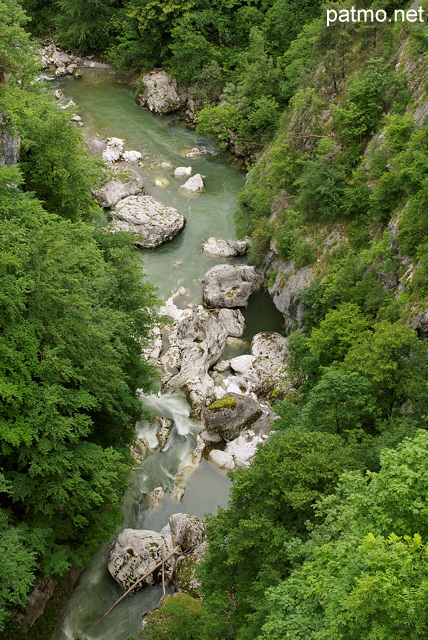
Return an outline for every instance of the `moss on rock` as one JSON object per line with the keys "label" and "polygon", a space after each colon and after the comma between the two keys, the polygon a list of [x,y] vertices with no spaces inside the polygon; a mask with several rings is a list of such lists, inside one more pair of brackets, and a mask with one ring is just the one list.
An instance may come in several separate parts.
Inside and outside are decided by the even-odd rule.
{"label": "moss on rock", "polygon": [[230,396],[226,396],[208,406],[207,409],[211,411],[219,411],[225,409],[232,409],[236,408],[238,402],[236,397]]}

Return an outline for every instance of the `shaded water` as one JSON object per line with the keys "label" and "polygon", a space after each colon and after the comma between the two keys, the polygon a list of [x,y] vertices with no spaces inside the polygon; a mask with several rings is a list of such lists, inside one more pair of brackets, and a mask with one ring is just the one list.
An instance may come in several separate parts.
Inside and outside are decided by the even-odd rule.
{"label": "shaded water", "polygon": [[[233,217],[237,195],[244,183],[244,174],[223,155],[219,155],[207,139],[201,138],[171,117],[157,117],[135,105],[131,88],[116,82],[110,73],[85,71],[83,79],[78,81],[71,78],[58,79],[49,84],[49,89],[62,88],[65,105],[71,98],[77,105],[72,109],[83,118],[85,135],[103,139],[114,136],[125,139],[125,149],[134,149],[143,153],[143,166],[138,169],[144,179],[148,193],[165,204],[176,207],[187,219],[187,226],[178,237],[153,251],[141,251],[148,279],[158,288],[159,297],[165,299],[181,285],[189,288],[194,302],[201,302],[201,280],[207,269],[223,260],[204,256],[201,252],[202,242],[212,236],[236,239]],[[223,472],[204,460],[190,478],[183,498],[179,503],[167,494],[161,509],[147,512],[142,503],[146,493],[159,486],[170,490],[175,476],[188,462],[189,455],[195,446],[195,435],[202,427],[189,420],[188,406],[181,396],[143,397],[143,404],[156,415],[173,419],[174,426],[162,452],[149,451],[146,461],[132,473],[132,485],[124,500],[125,527],[161,530],[172,513],[183,512],[201,516],[227,504],[230,481]],[[160,595],[159,588],[147,588],[126,598],[103,622],[95,622],[121,596],[121,590],[107,572],[108,545],[104,544],[98,549],[91,564],[86,568],[69,600],[64,622],[55,640],[119,640],[135,633],[143,612],[158,602]],[[282,330],[283,320],[268,295],[262,292],[253,296],[245,313],[247,320],[246,341],[259,330]],[[193,172],[205,175],[206,193],[188,197],[177,189],[186,180],[173,178],[173,169],[164,169],[159,166],[161,162],[169,162],[174,166],[192,166]],[[137,427],[137,434],[147,440],[153,449],[157,443],[155,426],[141,422]],[[204,157],[192,159],[183,158],[185,150],[196,146],[205,151]],[[167,179],[166,187],[155,186],[155,179]]]}
{"label": "shaded water", "polygon": [[[174,420],[174,425],[163,451],[150,451],[142,465],[133,471],[131,478],[131,487],[124,499],[124,523],[121,529],[126,528],[148,529],[160,531],[167,523],[169,516],[176,512],[189,513],[203,518],[206,512],[215,512],[219,506],[226,506],[231,481],[223,471],[204,460],[191,477],[182,500],[178,502],[167,494],[163,503],[158,510],[146,510],[143,505],[144,496],[159,485],[165,489],[172,488],[175,475],[187,464],[189,455],[195,446],[194,436],[201,428],[189,419],[189,408],[185,400],[180,396],[170,394],[161,396],[142,396],[143,406],[156,414]],[[148,587],[125,598],[104,620],[99,619],[123,593],[120,587],[111,577],[107,569],[109,547],[107,543],[101,545],[80,578],[69,600],[63,624],[55,640],[120,640],[136,632],[143,613],[157,604],[161,596],[161,587]],[[147,435],[150,430],[155,434],[158,425],[140,423],[138,428]],[[150,440],[155,447],[158,441],[149,436]]]}

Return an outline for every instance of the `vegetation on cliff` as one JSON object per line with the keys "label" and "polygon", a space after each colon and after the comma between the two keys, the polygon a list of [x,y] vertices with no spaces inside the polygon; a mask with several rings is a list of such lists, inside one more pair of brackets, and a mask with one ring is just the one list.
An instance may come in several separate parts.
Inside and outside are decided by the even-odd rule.
{"label": "vegetation on cliff", "polygon": [[[142,72],[161,65],[182,82],[189,82],[201,108],[197,130],[253,160],[236,218],[241,232],[252,236],[252,262],[270,266],[269,283],[276,283],[284,262],[295,271],[311,265],[312,281],[299,295],[305,309],[303,326],[290,337],[290,369],[295,381],[295,392],[277,402],[276,434],[258,452],[250,469],[234,472],[230,506],[209,519],[210,548],[201,571],[205,601],[171,599],[161,613],[151,617],[144,638],[216,638],[246,640],[381,640],[385,638],[423,640],[428,634],[426,521],[428,381],[426,336],[428,290],[426,24],[346,23],[327,26],[319,4],[273,0],[214,0],[209,7],[197,0],[70,1],[24,0],[37,34],[49,23],[61,43],[84,52],[104,52],[117,67]],[[12,568],[5,566],[4,610],[23,602],[37,571],[59,571],[89,550],[79,536],[84,527],[93,543],[113,524],[126,466],[123,447],[136,414],[134,388],[150,381],[150,373],[139,360],[138,341],[149,329],[152,293],[146,285],[136,285],[138,269],[124,239],[107,237],[87,222],[98,214],[88,195],[98,170],[84,155],[74,135],[35,87],[29,86],[30,69],[13,76],[29,41],[18,25],[23,15],[14,0],[1,0],[6,46],[0,50],[0,75],[11,74],[9,84],[2,87],[0,108],[23,135],[19,167],[4,168],[0,203],[4,232],[4,412],[12,427],[5,432],[3,447],[5,508],[0,521]],[[70,152],[49,161],[52,130]],[[381,3],[388,14],[405,4],[395,1]],[[91,351],[92,340],[106,349],[101,357]],[[119,279],[118,262],[128,266]],[[348,0],[335,7],[350,8]]]}

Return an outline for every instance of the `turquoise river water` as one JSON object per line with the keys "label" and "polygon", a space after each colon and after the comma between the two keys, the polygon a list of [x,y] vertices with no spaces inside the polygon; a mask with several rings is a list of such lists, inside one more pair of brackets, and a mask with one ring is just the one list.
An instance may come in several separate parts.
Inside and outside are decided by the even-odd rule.
{"label": "turquoise river water", "polygon": [[[157,117],[134,103],[132,88],[115,81],[113,74],[99,71],[85,71],[82,79],[64,78],[49,83],[48,90],[59,88],[64,92],[63,107],[72,99],[76,106],[72,109],[82,117],[85,136],[99,138],[116,137],[125,139],[125,149],[135,149],[143,154],[143,165],[137,169],[143,176],[148,193],[165,204],[176,207],[188,220],[184,231],[172,241],[154,250],[141,252],[148,278],[157,287],[160,298],[165,299],[181,285],[189,289],[192,301],[201,302],[201,280],[206,270],[222,260],[205,257],[201,252],[202,242],[212,235],[235,240],[234,214],[237,196],[245,181],[241,166],[216,152],[210,140],[199,137],[173,117]],[[182,469],[195,445],[194,436],[202,427],[189,419],[189,408],[184,398],[174,395],[162,395],[142,398],[143,405],[156,415],[172,419],[175,425],[162,452],[155,452],[156,427],[144,422],[137,425],[137,432],[150,442],[153,447],[142,465],[133,471],[130,489],[124,500],[124,527],[160,530],[173,512],[185,512],[201,517],[227,504],[230,480],[223,472],[205,460],[190,477],[182,500],[178,502],[167,495],[162,507],[155,511],[145,510],[142,504],[144,495],[156,487],[171,488],[176,474]],[[156,604],[161,596],[160,588],[147,588],[124,599],[108,617],[97,623],[98,618],[121,596],[121,590],[107,572],[108,549],[107,543],[100,546],[91,562],[81,575],[68,603],[64,621],[54,640],[120,640],[136,633],[142,613]],[[247,342],[257,331],[282,330],[282,318],[266,292],[252,295],[248,308],[244,312],[247,324],[245,336]],[[181,193],[177,188],[186,180],[174,178],[172,169],[162,169],[159,164],[167,161],[175,167],[192,165],[193,173],[205,175],[206,192],[192,197]],[[205,150],[203,157],[191,159],[184,158],[185,150],[195,147]]]}

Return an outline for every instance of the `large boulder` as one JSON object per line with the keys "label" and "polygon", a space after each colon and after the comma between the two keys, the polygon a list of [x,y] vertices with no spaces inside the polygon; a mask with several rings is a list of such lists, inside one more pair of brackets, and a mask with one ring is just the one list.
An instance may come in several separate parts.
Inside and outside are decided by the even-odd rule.
{"label": "large boulder", "polygon": [[192,515],[180,513],[176,513],[169,517],[169,524],[171,531],[175,537],[176,543],[185,551],[193,550],[205,541],[206,535],[206,525],[202,520]]}
{"label": "large boulder", "polygon": [[245,240],[241,241],[229,241],[219,238],[211,237],[202,245],[202,252],[206,255],[212,257],[218,257],[229,258],[239,256],[245,254],[248,249],[248,244]]}
{"label": "large boulder", "polygon": [[142,178],[135,172],[127,172],[125,177],[117,178],[113,178],[106,183],[101,187],[91,192],[101,207],[108,208],[112,207],[125,198],[134,195],[145,194],[145,188]]}
{"label": "large boulder", "polygon": [[200,418],[202,407],[214,398],[214,381],[207,372],[219,358],[225,347],[229,335],[239,336],[243,333],[245,324],[244,319],[239,310],[224,309],[209,311],[199,306],[188,314],[179,316],[172,326],[168,338],[168,349],[160,356],[160,364],[165,373],[162,380],[164,391],[170,391],[181,390],[185,392],[192,406],[193,417]]}
{"label": "large boulder", "polygon": [[204,305],[208,307],[225,307],[229,308],[245,306],[251,294],[261,288],[262,281],[262,277],[252,266],[223,264],[212,267],[205,275],[203,281],[203,297]]}
{"label": "large boulder", "polygon": [[244,429],[248,429],[262,416],[262,409],[259,403],[251,397],[245,397],[231,394],[223,397],[205,408],[203,414],[205,427],[208,432],[212,432],[220,434],[224,440],[229,441],[235,439]]}
{"label": "large boulder", "polygon": [[285,369],[289,354],[287,346],[287,338],[276,332],[262,332],[254,336],[251,343],[251,354],[242,355],[231,359],[228,363],[234,374],[224,380],[226,391],[238,387],[243,392],[248,393],[252,392],[266,396],[273,393],[277,396],[291,389],[292,383]]}
{"label": "large boulder", "polygon": [[208,456],[208,460],[215,465],[221,469],[228,471],[234,470],[235,466],[235,463],[232,455],[222,450],[214,449],[209,452]]}
{"label": "large boulder", "polygon": [[175,237],[184,228],[186,220],[175,208],[162,204],[150,196],[129,196],[118,202],[113,212],[113,220],[110,226],[111,232],[126,231],[134,233],[136,238],[135,243],[142,248],[154,248]]}
{"label": "large boulder", "polygon": [[[139,579],[148,573],[173,551],[174,547],[171,534],[164,535],[150,530],[143,530],[125,529],[118,537],[110,554],[108,569],[113,578],[125,589],[129,588]],[[148,585],[153,585],[162,582],[162,568],[159,567],[137,586],[137,590]],[[173,556],[164,562],[165,580],[171,580],[175,565],[175,558]]]}
{"label": "large boulder", "polygon": [[178,188],[182,191],[189,194],[195,194],[204,192],[205,190],[203,179],[203,176],[198,173],[191,177],[182,185]]}
{"label": "large boulder", "polygon": [[142,77],[144,86],[144,90],[137,95],[136,100],[139,105],[147,108],[154,113],[158,115],[162,115],[179,110],[185,107],[187,100],[187,93],[185,89],[178,85],[176,79],[170,79],[165,71],[161,69],[155,69]]}

